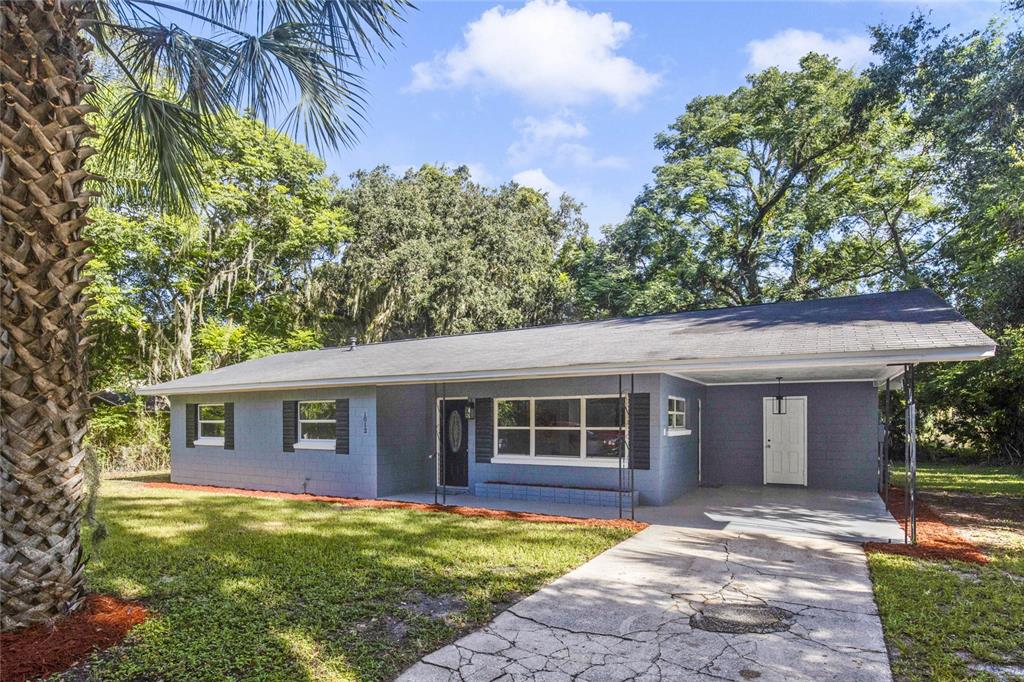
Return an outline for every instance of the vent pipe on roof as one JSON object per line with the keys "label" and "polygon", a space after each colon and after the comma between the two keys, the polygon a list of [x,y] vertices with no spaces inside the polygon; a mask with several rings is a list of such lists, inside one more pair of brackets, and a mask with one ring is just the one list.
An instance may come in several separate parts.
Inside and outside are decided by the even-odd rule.
{"label": "vent pipe on roof", "polygon": [[356,336],[352,336],[349,340],[349,345],[348,350],[352,351],[356,348],[357,340]]}

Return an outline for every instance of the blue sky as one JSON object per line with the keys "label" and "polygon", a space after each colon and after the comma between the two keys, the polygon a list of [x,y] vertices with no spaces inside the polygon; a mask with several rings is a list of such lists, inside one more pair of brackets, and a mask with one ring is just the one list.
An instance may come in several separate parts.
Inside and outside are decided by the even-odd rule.
{"label": "blue sky", "polygon": [[396,49],[365,72],[369,94],[368,124],[356,147],[325,155],[330,169],[343,177],[357,169],[386,164],[399,171],[425,163],[467,164],[478,181],[494,186],[512,179],[556,193],[563,190],[587,205],[584,214],[596,236],[601,225],[620,221],[660,160],[652,138],[678,116],[692,97],[729,91],[743,84],[744,74],[771,64],[790,65],[809,49],[830,52],[852,68],[868,64],[867,26],[881,22],[903,22],[918,8],[931,12],[935,20],[961,31],[982,26],[1000,10],[997,2],[920,4],[897,2],[756,2],[563,2],[536,0],[527,3],[437,2],[426,0],[409,16]]}

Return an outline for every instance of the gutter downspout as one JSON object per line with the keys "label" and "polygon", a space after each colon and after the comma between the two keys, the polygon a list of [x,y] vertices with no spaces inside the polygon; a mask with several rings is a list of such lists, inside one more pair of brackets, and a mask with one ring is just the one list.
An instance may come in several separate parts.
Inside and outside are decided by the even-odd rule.
{"label": "gutter downspout", "polygon": [[703,481],[702,466],[702,399],[698,398],[697,405],[697,421],[698,431],[697,438],[698,460],[698,488],[702,485]]}

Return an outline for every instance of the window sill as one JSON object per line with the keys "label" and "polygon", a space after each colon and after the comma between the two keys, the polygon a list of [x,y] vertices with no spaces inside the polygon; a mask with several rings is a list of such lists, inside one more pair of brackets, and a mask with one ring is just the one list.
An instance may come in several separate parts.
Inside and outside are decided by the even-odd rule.
{"label": "window sill", "polygon": [[668,437],[682,436],[691,435],[693,430],[688,429],[678,428],[669,428],[665,430]]}
{"label": "window sill", "polygon": [[293,447],[296,449],[321,450],[325,450],[334,451],[336,447],[335,441],[300,441],[295,443]]}
{"label": "window sill", "polygon": [[587,458],[528,456],[510,455],[498,455],[491,458],[491,463],[498,464],[514,464],[558,466],[596,467],[603,468],[619,468],[619,458]]}
{"label": "window sill", "polygon": [[204,438],[198,438],[193,441],[193,444],[198,446],[219,447],[223,448],[224,444],[224,438],[206,437]]}

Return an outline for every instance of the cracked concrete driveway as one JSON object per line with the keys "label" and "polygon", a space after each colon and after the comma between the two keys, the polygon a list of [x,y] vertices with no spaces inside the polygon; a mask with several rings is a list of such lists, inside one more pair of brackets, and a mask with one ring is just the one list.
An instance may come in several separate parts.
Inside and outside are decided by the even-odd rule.
{"label": "cracked concrete driveway", "polygon": [[423,658],[398,679],[403,680],[678,680],[710,678],[724,680],[891,680],[888,659],[863,552],[859,545],[825,538],[803,538],[653,525],[533,594],[498,616],[485,627]]}

